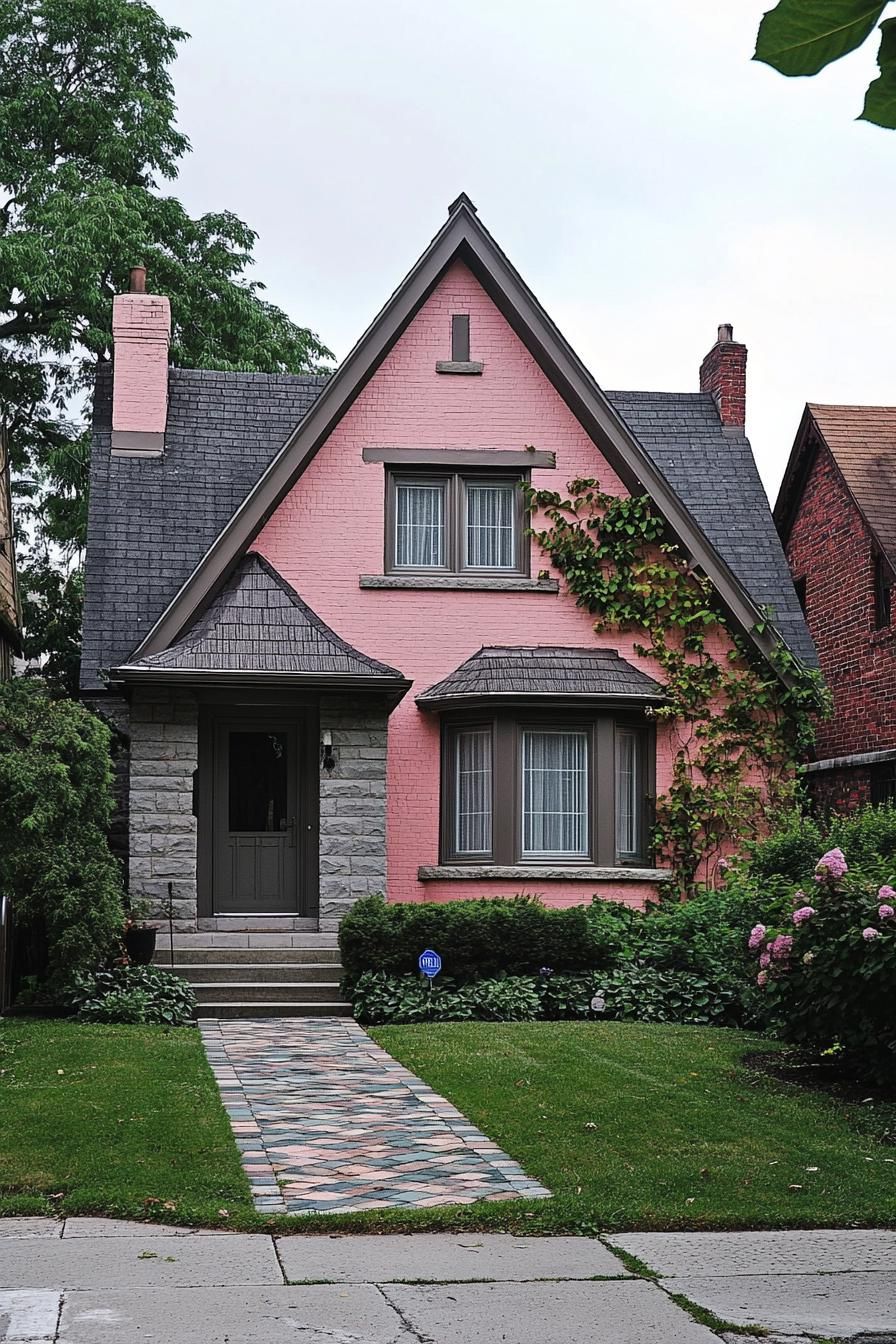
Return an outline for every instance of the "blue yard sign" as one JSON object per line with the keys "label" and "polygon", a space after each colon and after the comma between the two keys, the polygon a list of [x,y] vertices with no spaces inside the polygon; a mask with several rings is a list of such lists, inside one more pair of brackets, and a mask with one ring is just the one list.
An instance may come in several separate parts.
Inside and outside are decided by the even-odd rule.
{"label": "blue yard sign", "polygon": [[442,960],[439,954],[429,948],[421,953],[418,959],[418,963],[420,971],[431,980],[442,970]]}

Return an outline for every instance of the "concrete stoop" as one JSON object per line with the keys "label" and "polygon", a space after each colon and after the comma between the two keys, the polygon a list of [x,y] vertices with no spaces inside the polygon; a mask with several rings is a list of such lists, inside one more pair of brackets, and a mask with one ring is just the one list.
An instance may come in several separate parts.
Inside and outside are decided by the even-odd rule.
{"label": "concrete stoop", "polygon": [[350,1016],[350,1005],[341,997],[340,984],[343,974],[335,935],[246,928],[237,932],[217,932],[175,933],[173,953],[166,933],[161,931],[153,964],[173,971],[189,981],[197,997],[197,1018]]}

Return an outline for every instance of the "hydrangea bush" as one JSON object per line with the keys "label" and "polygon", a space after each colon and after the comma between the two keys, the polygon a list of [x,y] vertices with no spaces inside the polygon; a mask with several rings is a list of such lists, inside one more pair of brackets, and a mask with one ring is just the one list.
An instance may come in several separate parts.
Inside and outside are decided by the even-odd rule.
{"label": "hydrangea bush", "polygon": [[896,993],[896,891],[889,881],[882,885],[851,873],[844,852],[838,847],[826,851],[815,866],[813,891],[796,889],[786,927],[772,928],[758,922],[749,933],[748,948],[757,958],[756,982],[767,998],[770,1016],[784,1039],[816,1049],[837,1049],[856,1072],[882,1082],[896,1079],[896,1013],[893,1006]]}

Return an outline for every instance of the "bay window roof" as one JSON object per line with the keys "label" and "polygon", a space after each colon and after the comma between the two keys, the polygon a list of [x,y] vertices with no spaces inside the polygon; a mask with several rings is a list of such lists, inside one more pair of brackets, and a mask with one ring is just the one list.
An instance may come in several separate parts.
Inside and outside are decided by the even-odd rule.
{"label": "bay window roof", "polygon": [[521,701],[550,699],[660,703],[665,697],[663,687],[612,649],[546,646],[526,647],[498,646],[481,648],[448,676],[416,697],[416,702],[422,709],[441,709],[496,697],[513,698]]}

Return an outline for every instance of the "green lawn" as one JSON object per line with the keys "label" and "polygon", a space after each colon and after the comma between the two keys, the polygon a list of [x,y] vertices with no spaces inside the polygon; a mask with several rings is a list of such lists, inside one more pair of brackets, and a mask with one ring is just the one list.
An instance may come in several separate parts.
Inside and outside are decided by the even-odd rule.
{"label": "green lawn", "polygon": [[60,1211],[71,1213],[104,1212],[133,1217],[154,1217],[176,1222],[223,1223],[218,1211],[224,1207],[232,1217],[253,1216],[247,1183],[197,1030],[150,1027],[79,1025],[69,1021],[0,1018],[0,1214]]}
{"label": "green lawn", "polygon": [[[373,1033],[378,1042],[447,1097],[556,1195],[540,1209],[529,1203],[538,1227],[662,1228],[896,1225],[896,1147],[881,1141],[888,1129],[896,1140],[896,1106],[842,1104],[756,1074],[739,1064],[745,1052],[772,1048],[766,1040],[735,1031],[620,1023],[463,1024],[381,1028]],[[526,1219],[511,1205],[499,1205],[502,1217],[524,1227]]]}
{"label": "green lawn", "polygon": [[452,1101],[555,1193],[552,1200],[506,1202],[430,1210],[285,1218],[256,1214],[197,1031],[79,1025],[64,1021],[0,1019],[0,1214],[44,1212],[101,1213],[176,1222],[296,1232],[390,1231],[444,1228],[541,1232],[633,1228],[770,1227],[793,1225],[896,1225],[896,1147],[881,1141],[887,1129],[896,1137],[896,1106],[841,1104],[754,1073],[739,1063],[746,1051],[773,1048],[764,1039],[732,1031],[620,1023],[450,1024],[378,1029],[375,1039]]}

